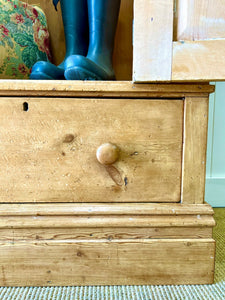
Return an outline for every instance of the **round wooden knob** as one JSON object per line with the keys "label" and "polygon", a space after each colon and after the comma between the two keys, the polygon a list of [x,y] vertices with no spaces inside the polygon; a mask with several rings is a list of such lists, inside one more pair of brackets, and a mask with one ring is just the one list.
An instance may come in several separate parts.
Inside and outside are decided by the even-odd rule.
{"label": "round wooden knob", "polygon": [[100,163],[104,165],[108,165],[112,164],[117,161],[117,160],[119,157],[119,150],[117,146],[110,143],[104,143],[106,144],[102,144],[97,150],[96,155],[97,159]]}

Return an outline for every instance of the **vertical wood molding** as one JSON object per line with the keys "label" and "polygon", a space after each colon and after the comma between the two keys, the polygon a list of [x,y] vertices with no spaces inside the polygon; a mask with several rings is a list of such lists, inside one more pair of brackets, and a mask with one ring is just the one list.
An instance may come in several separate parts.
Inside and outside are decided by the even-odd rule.
{"label": "vertical wood molding", "polygon": [[182,203],[191,204],[199,204],[204,202],[206,158],[207,136],[208,114],[208,98],[187,97],[185,100],[184,117],[184,142],[183,151],[182,174],[182,182],[181,199]]}
{"label": "vertical wood molding", "polygon": [[158,81],[167,81],[171,80],[172,60],[172,50],[173,28],[173,0],[165,0],[161,1],[155,0],[134,0],[134,17],[133,40],[134,49],[133,56],[133,82]]}
{"label": "vertical wood molding", "polygon": [[209,109],[208,122],[208,126],[207,145],[207,154],[206,173],[206,177],[211,177],[212,173],[212,158],[213,146],[214,128],[214,124],[215,106],[215,93],[212,93],[209,98]]}

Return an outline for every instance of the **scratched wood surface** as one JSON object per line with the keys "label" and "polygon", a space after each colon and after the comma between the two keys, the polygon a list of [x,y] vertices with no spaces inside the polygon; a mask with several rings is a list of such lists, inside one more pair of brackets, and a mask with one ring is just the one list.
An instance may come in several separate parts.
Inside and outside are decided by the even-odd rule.
{"label": "scratched wood surface", "polygon": [[216,86],[207,84],[171,84],[173,83],[165,84],[134,84],[129,81],[113,81],[109,82],[105,81],[71,81],[49,80],[41,80],[43,81],[35,80],[0,80],[0,96],[19,96],[50,97],[93,97],[98,98],[103,97],[110,98],[145,98],[182,98],[189,95],[196,96],[203,95],[208,96],[208,94],[214,92]]}
{"label": "scratched wood surface", "polygon": [[136,216],[97,216],[60,216],[24,216],[16,217],[10,216],[1,217],[0,223],[0,227],[5,228],[74,228],[120,228],[118,227],[127,228],[137,228],[148,228],[161,227],[159,228],[172,227],[212,227],[216,224],[212,216],[201,216],[197,217],[197,215],[189,216],[185,215],[179,216],[150,216],[146,215]]}
{"label": "scratched wood surface", "polygon": [[31,240],[56,239],[58,240],[71,239],[99,239],[104,238],[108,240],[119,238],[129,238],[133,239],[148,238],[197,238],[212,237],[212,228],[215,224],[212,208],[206,204],[194,205],[190,204],[186,205],[182,204],[162,203],[101,203],[56,203],[26,204],[0,204],[0,240],[22,240],[26,239]]}
{"label": "scratched wood surface", "polygon": [[[1,115],[0,126],[1,130],[0,187],[1,202],[179,202],[180,198],[183,104],[182,100],[89,99],[37,98],[2,98],[0,104],[0,111]],[[120,150],[120,158],[114,165],[107,168],[100,164],[96,158],[96,149],[105,142],[110,142],[118,146]],[[28,103],[28,111],[24,111],[24,102]]]}
{"label": "scratched wood surface", "polygon": [[16,240],[58,240],[58,241],[62,240],[81,239],[85,240],[100,239],[110,240],[117,239],[147,239],[162,238],[175,239],[192,238],[197,239],[208,238],[212,238],[212,227],[191,227],[193,226],[187,227],[182,226],[180,227],[175,227],[171,226],[169,227],[122,227],[118,228],[112,227],[104,228],[58,228],[38,228],[40,227],[32,228],[6,228],[0,229],[0,240],[8,241],[12,242]]}
{"label": "scratched wood surface", "polygon": [[182,190],[181,194],[182,202],[186,204],[190,203],[194,203],[199,204],[204,202],[205,184],[206,161],[207,139],[208,111],[208,98],[197,98],[187,97],[185,100],[184,137],[183,165],[182,170]]}
{"label": "scratched wood surface", "polygon": [[[211,239],[173,239],[133,240],[130,239],[126,240],[117,240],[109,241],[101,240],[87,241],[83,240],[57,241],[43,241],[25,242],[15,241],[13,243],[5,241],[1,241],[0,246],[0,257],[1,267],[0,282],[1,286],[23,286],[86,285],[98,285],[157,284],[209,284],[213,283],[215,242]],[[26,276],[21,276],[21,274],[26,274]]]}
{"label": "scratched wood surface", "polygon": [[210,205],[206,204],[186,204],[158,203],[90,203],[82,203],[82,206],[78,203],[64,203],[52,204],[44,203],[26,204],[23,203],[19,204],[0,204],[0,217],[7,216],[70,216],[74,215],[79,216],[87,215],[92,216],[99,215],[97,216],[104,215],[104,216],[115,215],[119,216],[122,215],[143,215],[166,216],[189,215],[213,215],[214,212]]}

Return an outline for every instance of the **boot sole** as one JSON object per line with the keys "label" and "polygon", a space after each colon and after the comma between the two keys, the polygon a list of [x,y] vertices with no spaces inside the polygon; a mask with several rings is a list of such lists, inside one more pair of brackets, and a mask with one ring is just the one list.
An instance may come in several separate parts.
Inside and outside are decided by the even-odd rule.
{"label": "boot sole", "polygon": [[40,72],[34,72],[30,74],[30,79],[33,80],[53,80],[56,79],[44,73]]}
{"label": "boot sole", "polygon": [[71,67],[66,69],[64,75],[67,80],[84,80],[82,81],[89,80],[101,80],[103,79],[94,73],[84,68],[80,67]]}

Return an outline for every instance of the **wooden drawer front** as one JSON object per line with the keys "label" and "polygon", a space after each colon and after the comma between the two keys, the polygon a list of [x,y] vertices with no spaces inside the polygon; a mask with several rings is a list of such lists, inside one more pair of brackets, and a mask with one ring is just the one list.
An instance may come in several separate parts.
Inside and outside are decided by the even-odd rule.
{"label": "wooden drawer front", "polygon": [[[117,99],[23,98],[2,98],[0,102],[0,139],[1,143],[0,170],[1,177],[0,186],[1,202],[179,202],[180,198],[183,119],[183,100],[143,100]],[[120,156],[117,162],[111,167],[106,167],[98,162],[96,158],[96,150],[102,144],[109,142],[115,144],[120,150]]]}

